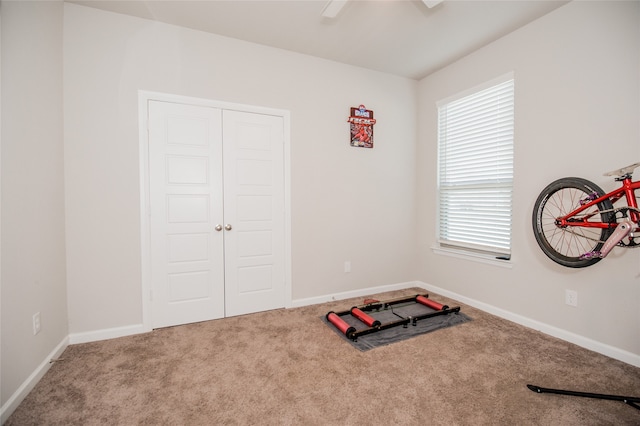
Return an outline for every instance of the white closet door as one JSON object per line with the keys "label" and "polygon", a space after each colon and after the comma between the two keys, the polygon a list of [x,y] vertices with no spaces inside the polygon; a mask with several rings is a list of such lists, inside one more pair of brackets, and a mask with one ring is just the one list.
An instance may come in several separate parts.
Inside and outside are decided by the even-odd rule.
{"label": "white closet door", "polygon": [[285,307],[284,138],[283,117],[166,102],[149,101],[148,112],[149,130],[150,262],[152,328],[157,328],[207,320]]}
{"label": "white closet door", "polygon": [[152,302],[152,324],[154,328],[214,319],[224,317],[224,264],[223,245],[224,231],[217,231],[215,227],[223,222],[221,109],[164,102],[149,101],[149,151],[150,243]]}
{"label": "white closet door", "polygon": [[284,123],[282,117],[227,110],[223,110],[224,167],[224,210],[225,224],[232,229],[225,232],[225,296],[226,316],[231,316],[285,307],[284,192]]}

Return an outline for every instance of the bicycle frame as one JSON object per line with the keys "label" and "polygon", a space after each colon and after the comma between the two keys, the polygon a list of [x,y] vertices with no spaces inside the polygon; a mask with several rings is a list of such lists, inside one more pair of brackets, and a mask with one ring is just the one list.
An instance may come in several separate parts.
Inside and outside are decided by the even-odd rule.
{"label": "bicycle frame", "polygon": [[640,247],[640,203],[636,197],[640,188],[640,180],[632,181],[633,171],[640,167],[640,161],[630,165],[604,174],[613,178],[618,184],[617,188],[607,193],[595,183],[579,177],[567,177],[558,179],[548,185],[540,194],[535,202],[532,221],[535,238],[539,246],[549,258],[560,265],[575,268],[589,267],[607,256],[615,247],[634,248]]}
{"label": "bicycle frame", "polygon": [[638,210],[638,204],[635,195],[635,190],[640,189],[640,181],[632,181],[630,174],[616,179],[622,182],[621,187],[590,201],[586,202],[579,208],[562,217],[556,218],[556,226],[563,227],[576,226],[580,227],[605,229],[610,228],[617,228],[617,223],[590,222],[589,219],[600,212],[596,210],[593,214],[581,218],[575,217],[582,212],[608,199],[613,204],[625,197],[627,204],[631,209],[629,210],[630,220],[636,224],[640,224],[640,213]]}

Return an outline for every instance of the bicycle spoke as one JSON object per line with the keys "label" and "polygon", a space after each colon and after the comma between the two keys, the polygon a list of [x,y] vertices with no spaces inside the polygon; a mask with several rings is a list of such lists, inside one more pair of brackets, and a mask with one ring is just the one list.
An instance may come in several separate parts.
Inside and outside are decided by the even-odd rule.
{"label": "bicycle spoke", "polygon": [[[556,191],[548,200],[543,213],[543,217],[542,230],[548,242],[557,252],[562,253],[568,257],[578,258],[584,254],[591,251],[599,241],[600,229],[586,228],[569,226],[565,228],[561,228],[555,225],[556,218],[564,216],[571,211],[580,207],[580,201],[587,197],[589,194],[575,188],[567,188]],[[597,218],[599,214],[597,207],[583,212],[580,216],[587,216]]]}
{"label": "bicycle spoke", "polygon": [[612,227],[600,225],[593,227],[599,223],[615,223],[615,217],[616,213],[610,200],[604,199],[597,204],[589,207],[577,214],[571,214],[572,211],[582,208],[590,202],[600,197],[605,192],[592,182],[580,178],[572,177],[558,179],[550,184],[541,192],[536,201],[532,218],[534,234],[539,245],[545,254],[555,262],[564,266],[578,268],[592,265],[601,259],[597,254],[604,242],[612,232]]}

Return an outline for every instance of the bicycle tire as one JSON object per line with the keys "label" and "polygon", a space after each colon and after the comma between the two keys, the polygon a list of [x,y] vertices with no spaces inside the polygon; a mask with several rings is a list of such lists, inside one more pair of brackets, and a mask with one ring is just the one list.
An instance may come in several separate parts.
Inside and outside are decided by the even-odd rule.
{"label": "bicycle tire", "polygon": [[[562,216],[580,207],[580,201],[586,199],[591,195],[596,194],[598,198],[606,193],[595,184],[585,179],[574,177],[567,177],[556,180],[543,189],[535,203],[532,217],[534,234],[538,244],[547,257],[563,266],[573,268],[581,268],[590,266],[600,261],[601,257],[581,258],[584,254],[599,251],[608,237],[613,232],[612,228],[599,229],[573,226],[564,228],[556,226],[555,219]],[[615,214],[611,211],[613,207],[611,201],[607,199],[585,212],[594,214],[590,221],[600,220],[605,223],[616,223]]]}

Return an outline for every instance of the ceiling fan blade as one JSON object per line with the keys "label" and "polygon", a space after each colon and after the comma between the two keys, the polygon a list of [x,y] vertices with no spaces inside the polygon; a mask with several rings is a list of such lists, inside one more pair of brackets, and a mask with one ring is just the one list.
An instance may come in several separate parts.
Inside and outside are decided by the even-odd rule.
{"label": "ceiling fan blade", "polygon": [[442,3],[443,0],[422,0],[425,5],[429,8],[432,8],[436,6],[441,3]]}
{"label": "ceiling fan blade", "polygon": [[322,12],[322,16],[328,18],[335,18],[338,14],[343,8],[346,4],[348,0],[329,0],[325,6]]}

